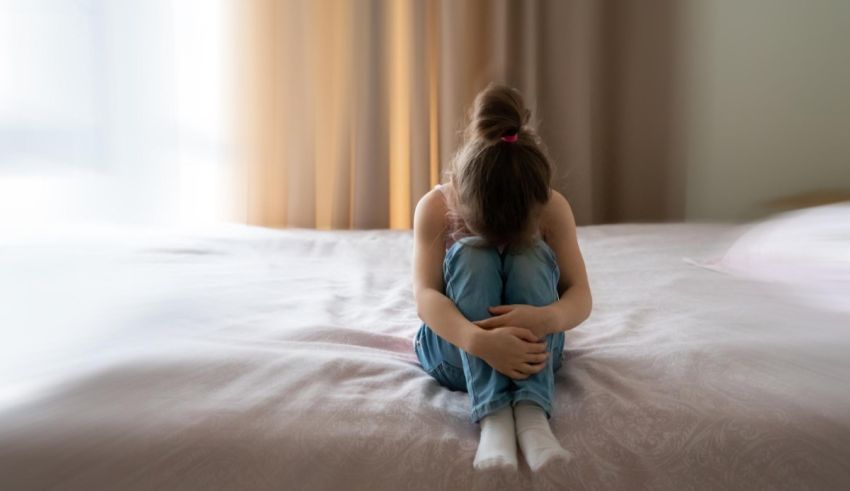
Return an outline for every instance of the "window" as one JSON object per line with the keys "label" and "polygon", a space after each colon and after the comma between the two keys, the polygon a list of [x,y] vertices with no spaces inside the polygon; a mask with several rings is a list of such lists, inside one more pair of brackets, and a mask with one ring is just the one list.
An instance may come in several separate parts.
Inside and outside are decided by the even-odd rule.
{"label": "window", "polygon": [[232,203],[228,201],[235,174],[232,164],[231,114],[227,103],[230,89],[232,30],[230,0],[132,1],[104,0],[6,0],[0,8],[0,222],[30,223],[57,220],[104,220],[124,222],[187,222],[219,220]]}

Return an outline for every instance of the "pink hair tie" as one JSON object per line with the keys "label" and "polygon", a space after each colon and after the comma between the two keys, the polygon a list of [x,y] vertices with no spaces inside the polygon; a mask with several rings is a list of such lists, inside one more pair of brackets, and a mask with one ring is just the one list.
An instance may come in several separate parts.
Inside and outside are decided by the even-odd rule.
{"label": "pink hair tie", "polygon": [[518,139],[518,134],[514,133],[516,134],[502,136],[501,139],[502,140],[506,142],[512,143],[517,141]]}

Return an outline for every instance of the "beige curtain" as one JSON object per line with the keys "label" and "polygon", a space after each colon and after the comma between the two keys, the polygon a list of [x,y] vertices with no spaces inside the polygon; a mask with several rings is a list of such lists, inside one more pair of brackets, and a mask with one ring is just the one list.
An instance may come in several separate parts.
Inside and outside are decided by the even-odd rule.
{"label": "beige curtain", "polygon": [[539,1],[481,0],[252,0],[243,4],[239,100],[244,103],[240,121],[244,168],[242,187],[246,222],[265,226],[331,229],[350,228],[410,228],[416,201],[437,182],[458,144],[466,113],[475,94],[490,81],[512,84],[526,96],[558,172],[555,186],[569,198],[579,223],[674,220],[682,217],[681,178],[673,145],[676,95],[672,48],[675,0],[651,1],[543,0]]}

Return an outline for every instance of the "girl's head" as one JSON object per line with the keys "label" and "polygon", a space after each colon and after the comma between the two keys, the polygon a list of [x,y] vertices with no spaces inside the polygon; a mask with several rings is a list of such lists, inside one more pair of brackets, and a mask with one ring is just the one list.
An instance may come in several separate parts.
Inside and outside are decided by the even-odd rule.
{"label": "girl's head", "polygon": [[464,222],[470,231],[482,237],[490,244],[499,245],[523,246],[529,243],[536,228],[539,212],[549,198],[552,169],[539,138],[529,124],[530,114],[517,90],[504,86],[491,84],[476,96],[462,145],[454,157],[448,175],[455,193],[454,214]]}

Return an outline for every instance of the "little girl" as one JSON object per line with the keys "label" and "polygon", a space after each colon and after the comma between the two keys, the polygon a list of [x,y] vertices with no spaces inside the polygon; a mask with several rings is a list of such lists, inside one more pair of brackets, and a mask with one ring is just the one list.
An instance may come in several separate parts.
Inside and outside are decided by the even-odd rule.
{"label": "little girl", "polygon": [[425,195],[417,205],[414,218],[414,287],[418,313],[423,322],[413,345],[424,370],[446,388],[469,392],[472,423],[480,423],[481,435],[474,462],[475,469],[517,468],[517,441],[530,468],[536,473],[549,463],[569,461],[570,453],[561,447],[550,428],[555,373],[563,362],[564,332],[583,322],[591,311],[591,297],[584,264],[577,242],[574,217],[567,200],[550,186],[552,167],[533,128],[529,126],[530,113],[517,90],[492,84],[477,95],[464,140],[451,165],[447,181]]}

